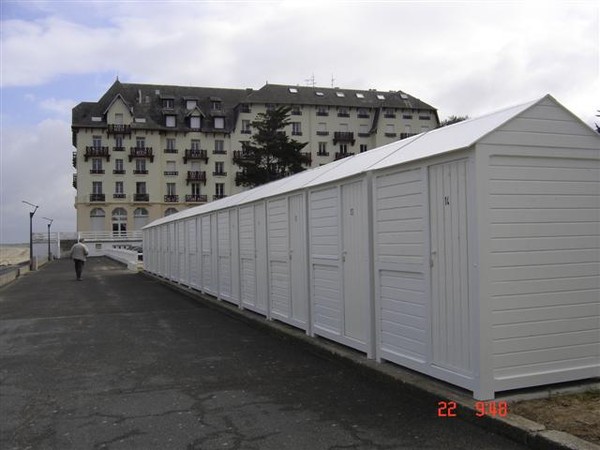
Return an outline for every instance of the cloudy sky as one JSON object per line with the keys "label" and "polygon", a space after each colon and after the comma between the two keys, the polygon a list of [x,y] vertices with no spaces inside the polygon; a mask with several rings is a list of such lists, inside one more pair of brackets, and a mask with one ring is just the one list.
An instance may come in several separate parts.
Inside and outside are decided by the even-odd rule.
{"label": "cloudy sky", "polygon": [[203,2],[199,1],[21,1],[1,0],[1,167],[0,180],[1,226],[0,243],[28,242],[29,208],[22,199],[41,206],[34,218],[34,232],[47,230],[43,216],[55,219],[52,230],[75,231],[74,191],[72,184],[70,109],[81,101],[97,101],[117,77],[125,82],[242,88],[260,88],[265,82],[304,85],[313,75],[317,86],[337,86],[356,89],[404,90],[437,108],[442,119],[450,115],[468,115],[472,117],[550,94],[591,126],[600,107],[599,7],[596,1],[352,1]]}

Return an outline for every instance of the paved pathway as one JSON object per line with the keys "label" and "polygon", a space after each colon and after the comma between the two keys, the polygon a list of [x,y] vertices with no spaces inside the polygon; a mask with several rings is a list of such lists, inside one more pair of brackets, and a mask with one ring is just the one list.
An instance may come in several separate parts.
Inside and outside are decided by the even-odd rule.
{"label": "paved pathway", "polygon": [[85,268],[83,281],[77,283],[71,262],[59,260],[0,289],[0,449],[275,449],[517,449],[525,447],[460,420],[438,418],[436,402],[356,373],[351,367],[325,359],[289,339],[280,338],[192,300],[143,275],[129,273],[119,265],[103,258],[90,260]]}

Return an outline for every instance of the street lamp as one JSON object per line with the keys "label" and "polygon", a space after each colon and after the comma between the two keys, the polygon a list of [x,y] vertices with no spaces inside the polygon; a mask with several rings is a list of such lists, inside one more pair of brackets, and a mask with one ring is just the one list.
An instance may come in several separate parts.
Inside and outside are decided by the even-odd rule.
{"label": "street lamp", "polygon": [[33,260],[33,240],[32,233],[33,235],[32,227],[32,223],[33,217],[39,206],[26,201],[22,201],[22,203],[24,203],[30,206],[34,207],[34,210],[29,212],[30,220],[30,269],[32,272],[34,267]]}
{"label": "street lamp", "polygon": [[51,260],[51,252],[50,235],[50,231],[51,225],[54,219],[45,217],[41,217],[44,219],[50,222],[47,224],[48,230],[48,262],[52,261]]}

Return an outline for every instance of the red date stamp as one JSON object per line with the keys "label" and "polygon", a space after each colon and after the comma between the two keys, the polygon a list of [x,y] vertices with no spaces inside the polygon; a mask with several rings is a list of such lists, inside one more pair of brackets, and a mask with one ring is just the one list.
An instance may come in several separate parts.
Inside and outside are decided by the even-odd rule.
{"label": "red date stamp", "polygon": [[[506,417],[508,414],[508,403],[505,401],[489,401],[487,402],[479,401],[475,403],[475,416],[478,417],[488,416],[497,417]],[[437,413],[438,417],[457,417],[457,403],[453,401],[439,401],[438,404]]]}

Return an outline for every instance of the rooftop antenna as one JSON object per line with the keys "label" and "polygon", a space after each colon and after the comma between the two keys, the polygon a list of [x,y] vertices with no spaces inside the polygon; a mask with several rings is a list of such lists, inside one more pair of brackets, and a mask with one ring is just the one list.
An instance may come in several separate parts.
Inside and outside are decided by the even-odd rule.
{"label": "rooftop antenna", "polygon": [[314,73],[313,73],[310,78],[304,80],[307,84],[307,86],[312,86],[314,88],[316,84],[315,82],[315,78]]}
{"label": "rooftop antenna", "polygon": [[332,72],[331,79],[331,87],[334,88],[334,83],[336,79],[335,80],[334,75]]}

